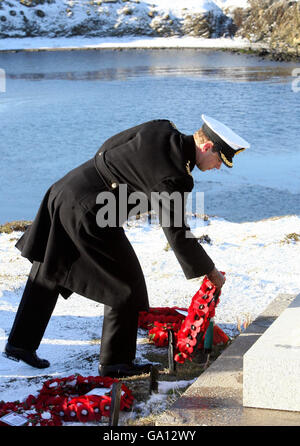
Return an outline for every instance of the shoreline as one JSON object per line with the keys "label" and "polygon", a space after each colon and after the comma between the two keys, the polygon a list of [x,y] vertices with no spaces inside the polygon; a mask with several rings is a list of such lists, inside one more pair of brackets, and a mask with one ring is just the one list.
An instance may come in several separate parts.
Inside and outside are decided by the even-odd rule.
{"label": "shoreline", "polygon": [[0,40],[0,52],[9,51],[43,51],[101,49],[157,49],[206,49],[235,48],[240,49],[252,46],[259,49],[264,46],[260,44],[251,44],[247,39],[223,37],[219,38],[211,38],[191,37],[187,36],[181,37],[160,37],[138,36],[133,36],[107,37],[84,37],[80,36],[66,37],[31,37],[9,38],[4,38]]}
{"label": "shoreline", "polygon": [[78,36],[72,37],[52,37],[54,38],[41,37],[5,38],[0,41],[0,53],[41,52],[76,51],[107,50],[113,51],[134,50],[202,50],[221,51],[251,55],[277,61],[291,62],[300,61],[300,56],[293,52],[280,52],[268,47],[267,43],[251,43],[247,39],[222,37],[218,38],[176,37],[157,37],[137,36],[102,38],[89,38]]}

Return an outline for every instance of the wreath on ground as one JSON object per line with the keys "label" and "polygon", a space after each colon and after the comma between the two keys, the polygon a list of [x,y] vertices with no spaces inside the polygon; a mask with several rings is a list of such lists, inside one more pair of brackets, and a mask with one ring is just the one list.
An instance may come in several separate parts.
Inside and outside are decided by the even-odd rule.
{"label": "wreath on ground", "polygon": [[[1,418],[9,414],[18,414],[27,419],[27,426],[59,426],[65,422],[86,422],[99,421],[104,417],[110,417],[112,385],[119,380],[108,377],[91,376],[85,377],[78,374],[63,378],[57,378],[46,381],[37,396],[30,395],[22,402],[18,401],[8,402],[0,401],[0,426],[6,424]],[[160,347],[168,345],[168,331],[172,329],[176,344],[174,360],[180,363],[184,363],[186,359],[192,360],[195,350],[203,348],[205,334],[208,327],[215,314],[215,309],[219,302],[220,293],[216,293],[216,289],[206,276],[199,290],[194,296],[188,309],[177,307],[160,307],[152,308],[147,312],[139,312],[139,327],[149,330],[149,338],[154,344]],[[122,382],[121,387],[120,410],[130,410],[134,399],[131,391]],[[213,344],[226,344],[230,338],[215,324],[213,332]]]}
{"label": "wreath on ground", "polygon": [[[37,396],[30,395],[22,402],[18,401],[6,403],[2,401],[0,403],[0,425],[7,424],[1,422],[1,418],[5,415],[12,413],[21,415],[27,419],[26,425],[31,426],[59,426],[63,424],[62,422],[78,421],[83,422],[100,421],[102,417],[110,417],[111,393],[113,383],[118,381],[117,379],[95,376],[84,377],[80,375],[73,375],[65,378],[57,378],[45,381]],[[121,387],[120,410],[128,410],[132,406],[133,398],[132,392],[122,382]]]}
{"label": "wreath on ground", "polygon": [[[184,363],[186,359],[192,360],[196,350],[201,350],[204,346],[205,334],[210,323],[213,319],[215,315],[215,309],[219,302],[220,292],[217,293],[215,286],[209,280],[207,276],[203,280],[201,287],[193,297],[190,305],[188,309],[179,307],[160,307],[150,308],[148,312],[140,312],[139,317],[139,328],[148,329],[148,334],[150,341],[159,347],[164,347],[168,345],[169,338],[168,331],[173,331],[176,346],[175,351],[174,360],[179,363]],[[229,341],[229,337],[224,333],[220,327],[214,324],[213,331],[213,345],[220,345],[225,344]]]}

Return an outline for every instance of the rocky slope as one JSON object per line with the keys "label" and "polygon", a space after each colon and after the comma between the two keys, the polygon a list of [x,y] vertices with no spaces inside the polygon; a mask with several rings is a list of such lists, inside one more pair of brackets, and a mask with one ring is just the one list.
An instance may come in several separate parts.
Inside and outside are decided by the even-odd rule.
{"label": "rocky slope", "polygon": [[44,36],[51,37],[88,36],[102,37],[132,35],[140,35],[157,37],[180,36],[188,35],[208,38],[241,36],[249,40],[249,44],[260,41],[271,53],[283,53],[297,56],[300,51],[300,2],[283,0],[243,0],[238,2],[234,0],[187,0],[183,3],[179,0],[153,0],[153,4],[147,0],[64,0],[0,0],[0,37],[29,37]]}
{"label": "rocky slope", "polygon": [[191,35],[207,37],[217,37],[227,33],[232,21],[214,1],[201,0],[197,1],[188,1],[187,6],[197,3],[197,7],[181,7],[176,3],[158,0],[155,5],[147,1],[133,0],[94,0],[90,1],[32,0],[18,0],[14,2],[10,0],[0,0],[0,37],[23,37],[46,36],[50,37],[82,35],[87,36],[102,36],[145,35],[154,36]]}
{"label": "rocky slope", "polygon": [[250,42],[263,42],[270,52],[276,55],[284,54],[297,57],[300,56],[300,2],[296,1],[280,0],[266,0],[262,1],[256,0],[249,0],[250,8],[246,9],[237,9],[234,11],[233,18],[236,28],[236,35],[249,39]]}

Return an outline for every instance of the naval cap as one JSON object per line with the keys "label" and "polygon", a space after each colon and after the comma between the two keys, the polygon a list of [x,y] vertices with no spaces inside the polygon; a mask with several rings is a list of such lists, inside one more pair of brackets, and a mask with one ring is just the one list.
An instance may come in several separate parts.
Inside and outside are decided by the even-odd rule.
{"label": "naval cap", "polygon": [[206,135],[214,144],[214,148],[216,148],[220,155],[223,162],[226,166],[231,168],[233,164],[232,160],[235,155],[244,150],[250,147],[250,144],[231,129],[219,121],[209,116],[202,114],[202,118],[204,122],[202,129]]}

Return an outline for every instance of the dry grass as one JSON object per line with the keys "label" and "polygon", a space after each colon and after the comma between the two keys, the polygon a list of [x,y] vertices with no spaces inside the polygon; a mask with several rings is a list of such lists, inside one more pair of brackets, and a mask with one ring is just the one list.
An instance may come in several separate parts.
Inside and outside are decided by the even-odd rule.
{"label": "dry grass", "polygon": [[246,313],[246,314],[242,316],[237,318],[237,328],[240,333],[244,331],[252,322],[252,317],[250,313]]}
{"label": "dry grass", "polygon": [[0,233],[7,233],[7,234],[11,233],[15,231],[19,231],[24,232],[27,228],[32,222],[30,221],[26,221],[20,220],[22,221],[17,221],[7,222],[2,225],[0,225]]}
{"label": "dry grass", "polygon": [[296,233],[289,233],[291,234],[287,234],[282,242],[283,243],[294,243],[300,241],[300,234]]}
{"label": "dry grass", "polygon": [[[144,356],[147,361],[160,364],[158,367],[158,382],[166,381],[171,382],[192,380],[199,377],[214,360],[215,360],[227,346],[214,346],[209,356],[201,352],[194,357],[193,361],[187,361],[183,364],[176,364],[176,369],[175,373],[170,373],[169,369],[167,348],[159,348],[157,352],[154,349],[146,353]],[[157,418],[164,411],[172,405],[184,392],[189,387],[175,387],[167,392],[165,403],[160,411],[156,409],[156,413],[152,413],[144,417],[138,409],[134,409],[135,417],[126,419],[126,425],[154,426]],[[150,383],[149,374],[120,379],[132,390],[136,403],[147,403],[151,395],[150,390]]]}

